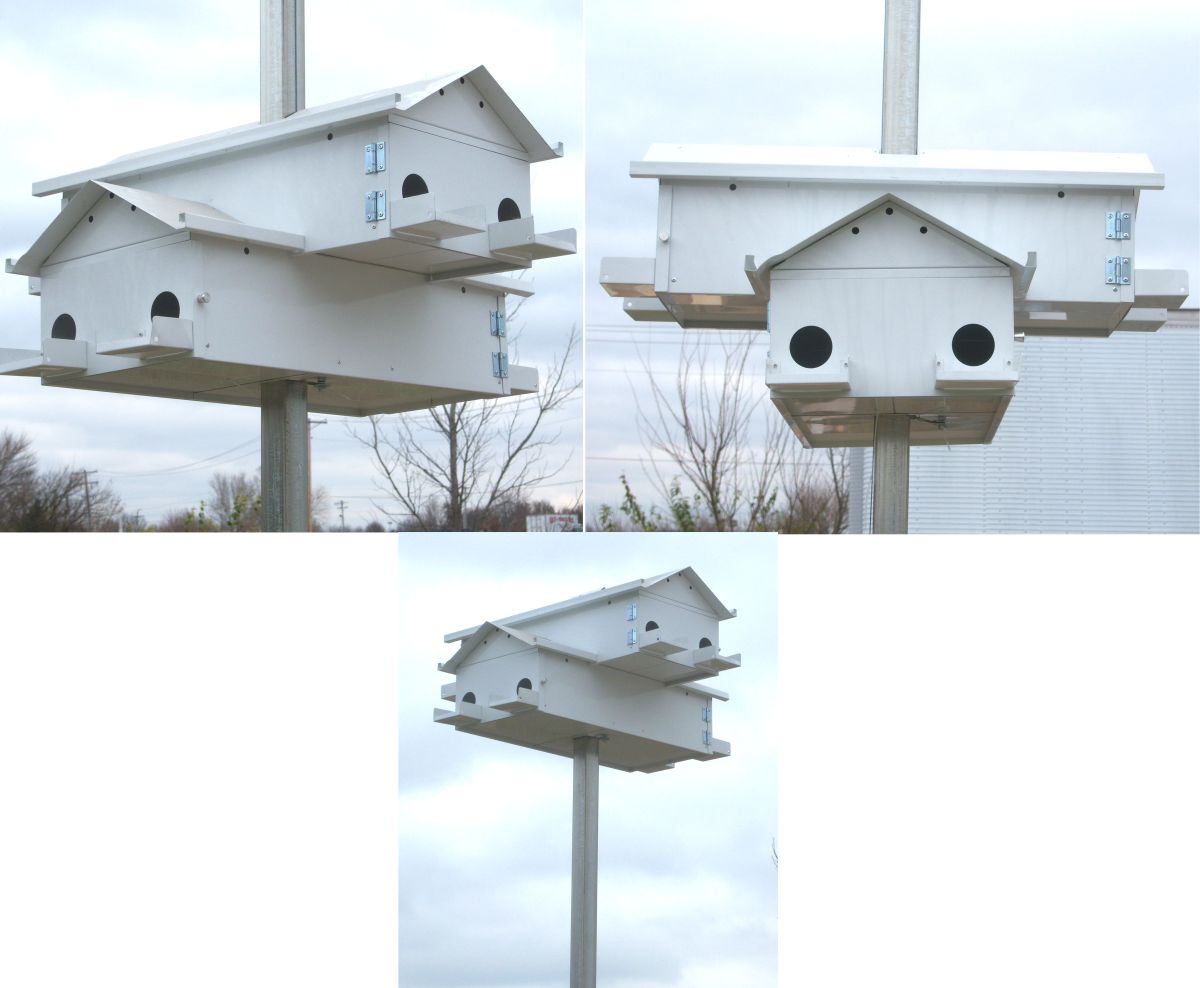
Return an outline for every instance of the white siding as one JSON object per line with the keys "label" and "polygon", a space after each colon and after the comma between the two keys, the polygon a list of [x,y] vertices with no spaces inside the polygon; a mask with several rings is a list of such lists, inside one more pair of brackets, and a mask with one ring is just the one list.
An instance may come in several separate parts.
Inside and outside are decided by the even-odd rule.
{"label": "white siding", "polygon": [[[991,446],[920,447],[911,451],[910,533],[991,532],[1200,532],[1200,338],[1196,309],[1171,313],[1170,323],[1155,333],[1118,333],[1107,339],[1029,338],[1023,344],[1023,361],[1016,395]],[[850,531],[869,530],[871,491],[871,450],[852,450]]]}

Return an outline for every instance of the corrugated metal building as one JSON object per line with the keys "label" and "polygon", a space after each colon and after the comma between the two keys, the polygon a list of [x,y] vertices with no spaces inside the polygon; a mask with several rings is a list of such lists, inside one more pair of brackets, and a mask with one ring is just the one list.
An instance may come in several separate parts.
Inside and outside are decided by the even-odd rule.
{"label": "corrugated metal building", "polygon": [[[913,533],[1026,532],[1200,532],[1200,325],[1196,308],[1170,312],[1168,323],[1155,333],[1118,333],[1106,339],[1030,337],[1022,344],[1021,382],[991,446],[914,447],[911,454],[909,531]],[[853,449],[850,464],[850,532],[870,530],[872,484],[870,449]]]}

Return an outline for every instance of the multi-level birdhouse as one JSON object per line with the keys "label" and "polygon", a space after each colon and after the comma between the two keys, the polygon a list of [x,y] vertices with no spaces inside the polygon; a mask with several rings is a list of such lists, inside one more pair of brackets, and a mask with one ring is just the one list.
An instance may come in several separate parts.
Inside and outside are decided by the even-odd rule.
{"label": "multi-level birdhouse", "polygon": [[1134,270],[1134,223],[1140,191],[1163,188],[1163,179],[1142,155],[932,151],[917,155],[885,155],[863,150],[654,146],[630,174],[659,179],[658,244],[654,259],[605,259],[600,282],[633,319],[671,321],[685,327],[760,329],[771,333],[765,378],[774,403],[807,445],[870,446],[876,414],[910,414],[912,444],[991,442],[1019,378],[1018,341],[1025,335],[1107,336],[1113,332],[1156,330],[1187,296],[1186,271]]}
{"label": "multi-level birdhouse", "polygon": [[35,195],[63,194],[63,209],[25,255],[7,269],[31,277],[31,291],[41,296],[42,342],[36,350],[0,352],[0,373],[38,376],[48,385],[257,405],[261,382],[281,379],[308,380],[313,410],[355,415],[400,411],[457,400],[536,391],[536,370],[508,364],[505,295],[530,295],[529,284],[502,275],[527,269],[535,259],[574,253],[575,231],[537,232],[532,214],[529,165],[558,157],[562,147],[551,148],[483,67],[468,72],[296,113],[280,121],[252,125],[121,158],[104,166],[35,184]]}
{"label": "multi-level birdhouse", "polygon": [[624,584],[446,635],[446,641],[461,643],[453,657],[438,667],[456,678],[442,689],[442,699],[454,703],[453,710],[435,710],[434,720],[462,731],[572,757],[576,737],[600,736],[600,764],[629,771],[655,772],[687,759],[707,760],[730,754],[730,744],[713,736],[713,700],[727,701],[727,695],[701,682],[740,665],[740,656],[720,653],[718,625],[736,614],[721,603],[691,568]]}

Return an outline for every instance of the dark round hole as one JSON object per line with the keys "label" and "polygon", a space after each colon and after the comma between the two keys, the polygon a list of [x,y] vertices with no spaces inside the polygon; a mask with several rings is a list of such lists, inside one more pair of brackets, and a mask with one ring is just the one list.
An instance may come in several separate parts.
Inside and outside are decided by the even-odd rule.
{"label": "dark round hole", "polygon": [[820,367],[828,361],[832,352],[832,340],[828,333],[820,327],[811,325],[800,328],[794,333],[789,344],[790,354],[794,362],[808,369]]}
{"label": "dark round hole", "polygon": [[248,246],[243,248],[243,252],[246,256],[250,254],[250,249]]}
{"label": "dark round hole", "polygon": [[851,228],[851,233],[855,235],[859,234],[860,230],[860,228],[856,226]]}
{"label": "dark round hole", "polygon": [[464,286],[459,289],[462,294],[466,294],[467,290],[465,286]]}
{"label": "dark round hole", "polygon": [[711,640],[706,637],[702,637],[699,641],[699,647],[702,648],[711,647],[712,643]]}
{"label": "dark round hole", "polygon": [[484,105],[484,101],[480,100],[478,105],[479,105],[480,108],[483,108],[485,104]]}
{"label": "dark round hole", "polygon": [[444,89],[439,89],[439,94],[440,96],[444,96]]}
{"label": "dark round hole", "polygon": [[328,132],[326,137],[327,141],[332,141],[334,136],[332,132]]}
{"label": "dark round hole", "polygon": [[654,621],[652,620],[647,622],[645,626],[645,630],[648,631],[657,630],[660,626]]}
{"label": "dark round hole", "polygon": [[152,304],[151,311],[152,318],[156,316],[164,316],[178,319],[180,315],[180,304],[176,295],[168,291],[164,291],[157,295]]}
{"label": "dark round hole", "polygon": [[995,340],[990,331],[980,324],[966,324],[957,330],[952,341],[952,350],[957,360],[968,366],[980,366],[990,360],[995,350]]}
{"label": "dark round hole", "polygon": [[462,698],[462,702],[474,704],[476,700],[475,694],[472,692],[466,692]]}
{"label": "dark round hole", "polygon": [[921,234],[925,234],[928,232],[928,228],[925,226],[921,226],[920,228],[920,232]]}
{"label": "dark round hole", "polygon": [[465,77],[461,77],[463,78],[460,78],[460,84],[465,84]]}
{"label": "dark round hole", "polygon": [[94,216],[89,216],[88,218],[88,222],[91,223],[94,221]]}
{"label": "dark round hole", "polygon": [[736,183],[731,183],[729,186],[729,190],[734,191],[738,188],[737,187]]}
{"label": "dark round hole", "polygon": [[517,685],[518,690],[523,689],[532,689],[532,681],[528,678],[522,678]]}
{"label": "dark round hole", "polygon": [[1060,198],[1064,198],[1065,196],[1065,192],[1061,190],[1057,192],[1057,197]]}
{"label": "dark round hole", "polygon": [[131,204],[130,208],[131,212],[136,212],[136,206]]}
{"label": "dark round hole", "polygon": [[413,173],[406,176],[402,184],[402,198],[427,194],[429,190],[427,185],[423,178],[418,174]]}
{"label": "dark round hole", "polygon": [[76,339],[77,330],[75,322],[72,316],[64,313],[57,317],[52,326],[51,337],[57,339],[65,339],[72,340]]}
{"label": "dark round hole", "polygon": [[893,207],[887,207],[884,212],[888,215],[893,215],[894,211]]}
{"label": "dark round hole", "polygon": [[115,198],[115,193],[109,192],[108,196],[110,200]]}
{"label": "dark round hole", "polygon": [[518,219],[521,217],[520,209],[513,199],[505,198],[500,203],[498,209],[498,220],[502,222]]}

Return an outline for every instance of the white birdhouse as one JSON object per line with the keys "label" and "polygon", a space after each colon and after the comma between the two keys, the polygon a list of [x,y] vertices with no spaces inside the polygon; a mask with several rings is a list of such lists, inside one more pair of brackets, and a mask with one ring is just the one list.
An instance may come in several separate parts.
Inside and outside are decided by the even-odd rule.
{"label": "white birdhouse", "polygon": [[740,665],[740,656],[720,653],[718,623],[734,616],[690,569],[621,585],[447,635],[445,641],[462,643],[452,658],[438,668],[456,678],[442,689],[442,699],[453,702],[454,710],[435,710],[434,720],[466,732],[572,757],[575,738],[601,735],[600,764],[629,771],[655,772],[687,759],[707,760],[730,754],[730,745],[713,736],[713,700],[726,701],[727,695],[701,682]]}
{"label": "white birdhouse", "polygon": [[401,411],[458,400],[537,391],[535,369],[508,365],[505,294],[531,295],[529,284],[497,275],[529,268],[535,259],[574,253],[575,231],[536,232],[530,203],[530,164],[558,157],[483,67],[470,72],[407,86],[125,157],[109,164],[34,185],[35,195],[63,194],[63,209],[29,251],[7,270],[31,277],[31,291],[42,296],[42,343],[35,351],[0,351],[0,373],[39,376],[44,384],[255,405],[263,380],[307,380],[313,410],[354,415]]}
{"label": "white birdhouse", "polygon": [[1020,371],[1015,343],[1025,335],[1106,336],[1117,330],[1154,331],[1187,296],[1187,272],[1133,269],[1134,221],[1140,190],[1163,188],[1163,179],[1142,155],[933,151],[917,155],[884,155],[866,150],[655,146],[630,174],[659,179],[658,245],[654,259],[604,259],[600,282],[633,319],[675,322],[685,327],[760,329],[771,333],[765,377],[774,403],[807,445],[870,446],[876,414],[911,414],[913,445],[990,442],[1014,392]]}

